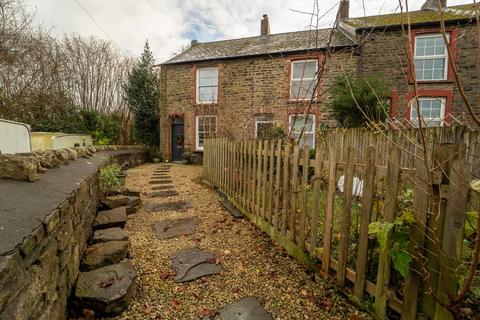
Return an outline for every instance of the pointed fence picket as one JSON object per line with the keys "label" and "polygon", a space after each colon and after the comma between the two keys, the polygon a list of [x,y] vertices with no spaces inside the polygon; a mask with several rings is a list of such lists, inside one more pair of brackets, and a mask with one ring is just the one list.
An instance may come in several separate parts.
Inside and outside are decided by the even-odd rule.
{"label": "pointed fence picket", "polygon": [[[427,174],[422,160],[425,154],[432,159],[441,147],[455,147],[460,151],[454,160],[448,157],[433,168],[432,179],[444,202],[439,212],[443,212],[442,222],[449,228],[441,226],[444,249],[448,259],[445,269],[440,270],[450,289],[455,288],[457,279],[453,270],[458,267],[458,256],[469,191],[464,182],[480,174],[480,149],[477,145],[480,137],[477,131],[469,131],[464,127],[432,128],[425,132],[428,149],[425,153],[420,145],[418,130],[374,132],[363,129],[337,130],[318,134],[313,155],[307,147],[293,145],[289,140],[265,141],[231,141],[223,138],[207,139],[204,148],[204,177],[213,185],[225,193],[229,200],[253,222],[280,244],[294,257],[312,263],[319,262],[322,276],[334,279],[340,288],[352,287],[357,301],[363,301],[366,294],[374,298],[373,311],[380,317],[387,318],[390,312],[397,312],[404,319],[415,319],[419,311],[434,319],[450,319],[448,315],[440,305],[428,300],[418,266],[413,262],[401,288],[391,288],[392,262],[389,252],[392,246],[391,232],[386,234],[386,247],[378,253],[376,268],[372,273],[371,249],[375,246],[369,234],[370,222],[393,223],[398,215],[398,199],[403,185],[409,186],[413,193],[413,212],[416,218],[410,236],[412,256],[428,247],[427,227],[432,221],[427,215],[432,205],[427,199]],[[360,176],[363,182],[363,195],[355,194],[354,183]],[[344,192],[339,191],[337,184],[342,175],[344,179]],[[442,290],[442,284],[438,279],[432,285]],[[451,179],[446,179],[446,172],[451,173]]]}

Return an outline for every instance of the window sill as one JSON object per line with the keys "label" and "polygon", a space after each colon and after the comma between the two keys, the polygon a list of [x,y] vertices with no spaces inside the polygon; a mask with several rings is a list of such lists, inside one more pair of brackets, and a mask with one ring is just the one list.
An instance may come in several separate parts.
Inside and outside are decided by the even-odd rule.
{"label": "window sill", "polygon": [[[287,101],[287,103],[296,103],[303,104],[308,103],[312,100],[308,99],[301,100],[299,99],[294,99],[288,98]],[[318,99],[314,99],[313,98],[312,103],[316,103],[319,102]]]}
{"label": "window sill", "polygon": [[197,102],[195,102],[194,105],[199,106],[217,106],[219,105],[218,101],[216,102],[207,102],[209,103],[205,102],[203,103]]}
{"label": "window sill", "polygon": [[[449,80],[450,79],[446,80],[417,80],[416,83],[419,84],[451,84],[455,82],[454,80]],[[411,80],[410,79],[409,84],[413,84],[415,82]]]}

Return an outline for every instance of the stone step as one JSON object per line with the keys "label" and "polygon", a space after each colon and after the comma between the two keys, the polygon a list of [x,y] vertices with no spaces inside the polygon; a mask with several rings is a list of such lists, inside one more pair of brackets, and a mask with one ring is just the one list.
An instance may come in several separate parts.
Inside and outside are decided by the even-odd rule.
{"label": "stone step", "polygon": [[141,198],[136,196],[128,196],[129,200],[127,204],[126,205],[126,211],[127,215],[130,215],[135,213],[139,210],[141,203]]}
{"label": "stone step", "polygon": [[97,243],[111,241],[125,241],[129,239],[128,234],[122,229],[118,227],[113,227],[115,228],[110,228],[106,229],[98,230],[94,232],[92,240],[93,243]]}
{"label": "stone step", "polygon": [[164,190],[162,191],[154,191],[148,194],[150,195],[147,196],[152,197],[165,197],[178,196],[179,194],[177,191],[173,190]]}
{"label": "stone step", "polygon": [[194,217],[189,217],[187,218],[183,218],[171,220],[160,221],[156,222],[154,227],[157,239],[162,240],[180,236],[185,235],[190,235],[194,233],[197,225],[197,219]]}
{"label": "stone step", "polygon": [[109,196],[100,201],[109,208],[112,209],[123,206],[127,205],[127,204],[129,201],[129,197],[124,195],[112,195],[114,196]]}
{"label": "stone step", "polygon": [[89,309],[94,311],[96,315],[116,315],[126,309],[135,292],[135,283],[136,273],[132,265],[131,261],[127,260],[126,261],[88,272],[80,272],[75,290],[75,304],[82,309]]}
{"label": "stone step", "polygon": [[97,243],[87,247],[81,263],[81,270],[85,271],[89,271],[93,270],[109,265],[121,262],[126,257],[130,247],[130,241],[108,241],[106,242]]}
{"label": "stone step", "polygon": [[93,226],[94,230],[105,229],[114,227],[118,227],[122,228],[125,226],[127,219],[126,207],[119,207],[114,209],[105,211],[100,211],[97,215],[94,221]]}
{"label": "stone step", "polygon": [[149,203],[147,206],[147,210],[151,212],[163,211],[184,210],[188,209],[192,207],[191,203],[188,201],[180,200],[178,201],[169,202],[161,203]]}

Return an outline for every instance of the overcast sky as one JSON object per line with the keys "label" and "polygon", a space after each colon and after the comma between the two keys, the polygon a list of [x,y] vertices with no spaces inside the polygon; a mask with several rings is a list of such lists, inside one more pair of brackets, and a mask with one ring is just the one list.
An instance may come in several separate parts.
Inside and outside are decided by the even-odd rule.
{"label": "overcast sky", "polygon": [[[313,0],[136,0],[25,0],[32,10],[36,10],[36,21],[52,29],[53,34],[60,37],[65,33],[77,33],[84,36],[95,36],[112,40],[124,52],[130,55],[138,56],[142,51],[145,40],[148,39],[158,62],[164,61],[180,48],[194,39],[202,42],[258,35],[262,14],[268,14],[272,33],[295,31],[308,29],[310,17],[292,10],[312,12]],[[350,16],[364,16],[363,1],[367,15],[396,12],[398,4],[398,0],[351,0]],[[319,0],[321,14],[327,14],[320,21],[321,27],[327,27],[334,21],[336,9],[331,9],[338,4],[338,0]],[[419,9],[424,0],[412,0],[410,10]],[[474,0],[448,0],[449,5],[472,3]]]}

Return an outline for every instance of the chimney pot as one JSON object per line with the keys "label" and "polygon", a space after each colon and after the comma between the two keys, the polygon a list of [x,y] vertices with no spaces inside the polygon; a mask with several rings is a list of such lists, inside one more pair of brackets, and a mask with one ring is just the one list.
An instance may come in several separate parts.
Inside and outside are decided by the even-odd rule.
{"label": "chimney pot", "polygon": [[261,36],[268,36],[270,33],[269,19],[267,14],[265,14],[264,13],[263,18],[261,21]]}
{"label": "chimney pot", "polygon": [[350,10],[349,4],[349,0],[341,0],[339,7],[338,18],[341,21],[345,20],[349,18],[349,8]]}
{"label": "chimney pot", "polygon": [[196,39],[192,39],[194,40],[191,40],[191,46],[193,46],[199,43],[198,42]]}

